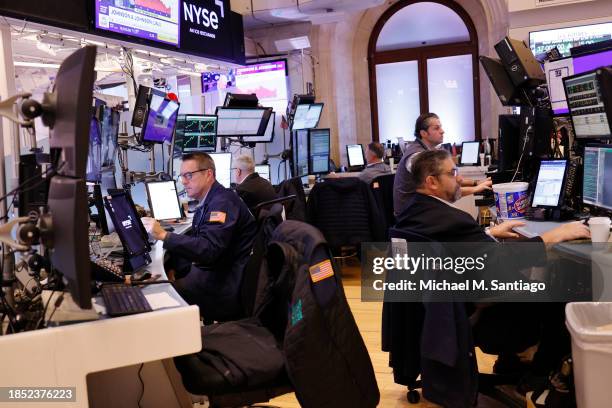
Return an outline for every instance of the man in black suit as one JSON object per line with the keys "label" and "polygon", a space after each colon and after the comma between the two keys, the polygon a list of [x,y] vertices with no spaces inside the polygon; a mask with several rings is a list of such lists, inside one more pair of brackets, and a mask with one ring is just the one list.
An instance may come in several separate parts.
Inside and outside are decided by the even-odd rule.
{"label": "man in black suit", "polygon": [[248,155],[242,155],[235,158],[233,167],[236,184],[237,182],[236,190],[238,194],[246,204],[253,214],[254,207],[261,203],[272,200],[276,198],[276,193],[270,182],[263,178],[255,171],[255,167],[253,159]]}
{"label": "man in black suit", "polygon": [[[493,227],[484,229],[467,213],[455,207],[453,203],[461,197],[461,185],[462,179],[449,153],[443,150],[433,150],[420,153],[412,161],[412,172],[417,186],[416,193],[410,197],[410,203],[399,217],[395,229],[419,235],[438,242],[491,242],[507,238],[520,238],[512,229],[525,224],[519,221],[507,221]],[[475,344],[486,350],[484,343],[494,344],[502,349],[491,353],[506,353],[514,355],[512,349],[516,344],[510,345],[505,337],[510,333],[519,334],[513,340],[524,342],[523,335],[527,336],[531,334],[525,325],[541,327],[542,335],[538,338],[540,344],[531,368],[538,374],[547,374],[570,349],[569,336],[564,326],[563,304],[557,303],[546,304],[510,303],[499,303],[487,308],[476,305],[477,314],[471,317],[473,323],[479,315],[477,322],[473,327]],[[537,237],[528,240],[535,243],[534,253],[542,253],[546,250],[543,245],[590,237],[589,228],[578,221],[562,225]],[[498,255],[509,258],[508,263],[517,265],[529,258],[501,249]],[[497,362],[497,368],[504,364],[501,360]]]}

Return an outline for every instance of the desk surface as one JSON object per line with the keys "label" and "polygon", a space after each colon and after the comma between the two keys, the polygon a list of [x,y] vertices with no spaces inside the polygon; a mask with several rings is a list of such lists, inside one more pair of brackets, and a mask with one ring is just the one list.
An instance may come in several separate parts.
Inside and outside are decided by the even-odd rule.
{"label": "desk surface", "polygon": [[[88,407],[86,374],[137,364],[164,359],[199,351],[202,347],[198,307],[187,305],[170,284],[156,284],[144,289],[145,294],[165,292],[180,303],[179,307],[162,309],[147,313],[81,323],[9,335],[0,337],[0,360],[3,368],[0,372],[0,385],[7,387],[76,387],[76,403],[71,403],[70,407]],[[166,280],[163,264],[164,252],[161,242],[157,242],[151,252],[152,263],[148,268],[152,274],[159,274]],[[19,403],[20,407],[38,407],[41,403]],[[188,229],[189,225],[175,227],[179,233]]]}

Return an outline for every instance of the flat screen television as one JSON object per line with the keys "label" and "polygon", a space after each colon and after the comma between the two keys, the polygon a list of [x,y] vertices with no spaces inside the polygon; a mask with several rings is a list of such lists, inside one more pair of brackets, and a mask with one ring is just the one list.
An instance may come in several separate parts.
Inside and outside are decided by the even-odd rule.
{"label": "flat screen television", "polygon": [[95,29],[106,31],[141,39],[170,45],[178,47],[180,43],[180,0],[95,0]]}
{"label": "flat screen television", "polygon": [[570,49],[576,46],[593,43],[612,39],[612,22],[603,23],[553,29],[536,31],[529,32],[529,45],[534,55],[541,54],[555,47],[558,49],[562,56],[566,57],[570,55]]}

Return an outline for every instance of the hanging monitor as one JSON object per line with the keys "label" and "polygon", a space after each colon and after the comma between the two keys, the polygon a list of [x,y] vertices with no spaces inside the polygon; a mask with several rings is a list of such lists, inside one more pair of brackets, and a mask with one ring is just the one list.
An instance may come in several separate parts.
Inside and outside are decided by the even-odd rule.
{"label": "hanging monitor", "polygon": [[141,137],[142,142],[157,143],[171,143],[177,119],[179,107],[178,103],[165,97],[165,93],[154,89],[153,88],[150,100],[148,104],[148,108],[142,130]]}
{"label": "hanging monitor", "polygon": [[329,173],[330,145],[330,129],[309,129],[309,174],[313,174],[316,175]]}
{"label": "hanging monitor", "polygon": [[348,163],[349,167],[354,168],[361,167],[365,166],[365,158],[362,144],[351,144],[346,146],[347,152]]}
{"label": "hanging monitor", "polygon": [[216,180],[222,185],[227,188],[230,188],[231,184],[231,177],[232,153],[209,153],[213,160],[215,165]]}
{"label": "hanging monitor", "polygon": [[272,143],[274,136],[274,131],[276,119],[275,112],[272,112],[266,128],[265,133],[261,136],[243,136],[242,139],[244,142],[253,143]]}
{"label": "hanging monitor", "polygon": [[604,68],[564,78],[563,80],[567,100],[576,138],[611,138],[612,134],[610,126],[610,118],[612,114],[612,69],[608,68]]}
{"label": "hanging monitor", "polygon": [[296,106],[295,113],[293,120],[292,130],[296,130],[309,129],[316,128],[319,122],[324,104],[322,103],[316,103],[312,104],[301,104]]}
{"label": "hanging monitor", "polygon": [[596,206],[608,210],[612,211],[612,185],[609,180],[612,180],[612,146],[608,145],[600,145],[596,146],[586,146],[584,154],[584,163],[582,199],[584,204]]}
{"label": "hanging monitor", "polygon": [[217,129],[217,135],[229,137],[254,136],[262,136],[265,132],[272,113],[272,108],[233,108],[217,107],[216,114],[218,118]]}
{"label": "hanging monitor", "polygon": [[123,1],[95,0],[95,29],[116,33],[122,35],[179,47],[180,7],[179,0],[137,0]]}
{"label": "hanging monitor", "polygon": [[216,148],[217,120],[217,116],[213,115],[185,115],[183,119],[181,133],[182,140],[181,145],[183,154],[198,152],[214,152]]}

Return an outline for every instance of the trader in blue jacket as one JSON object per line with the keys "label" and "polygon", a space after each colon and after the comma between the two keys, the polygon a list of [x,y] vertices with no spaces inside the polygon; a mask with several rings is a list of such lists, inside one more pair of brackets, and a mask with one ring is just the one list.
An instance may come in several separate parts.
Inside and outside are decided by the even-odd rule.
{"label": "trader in blue jacket", "polygon": [[191,198],[199,201],[192,222],[192,231],[188,236],[165,231],[156,220],[149,218],[142,219],[146,229],[155,239],[163,241],[163,247],[170,252],[176,273],[175,288],[187,303],[198,305],[204,318],[220,321],[241,318],[242,307],[239,296],[243,273],[250,255],[256,231],[256,222],[247,207],[237,194],[218,183],[215,177],[215,167],[213,159],[207,153],[192,153],[183,156],[180,177],[187,195]]}

